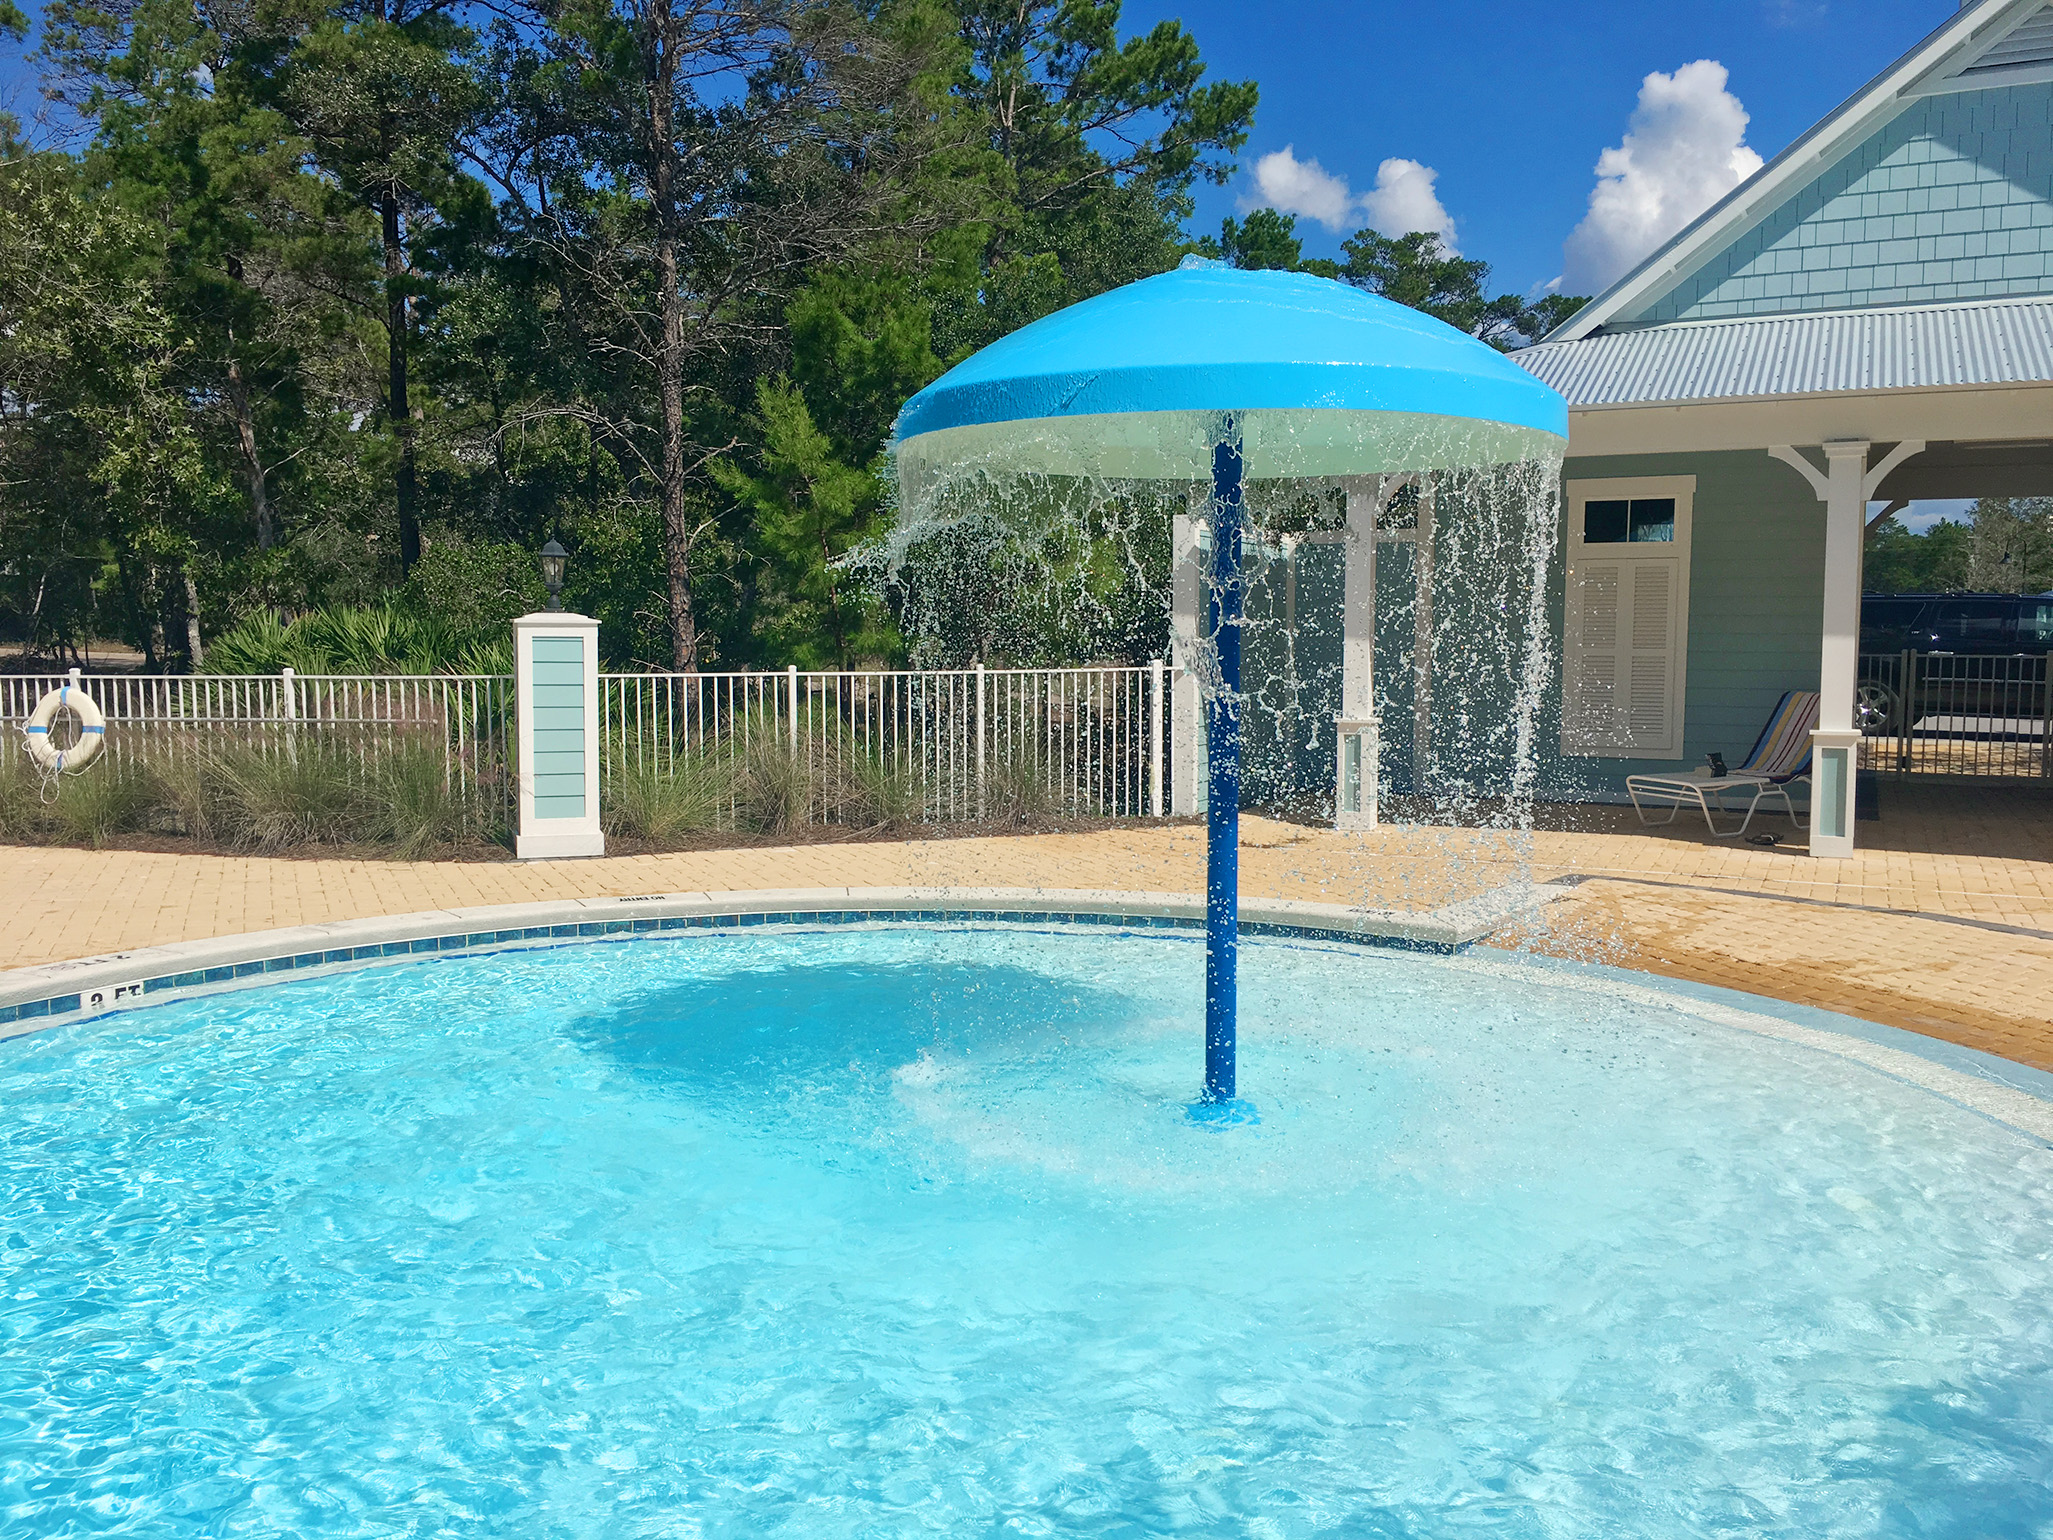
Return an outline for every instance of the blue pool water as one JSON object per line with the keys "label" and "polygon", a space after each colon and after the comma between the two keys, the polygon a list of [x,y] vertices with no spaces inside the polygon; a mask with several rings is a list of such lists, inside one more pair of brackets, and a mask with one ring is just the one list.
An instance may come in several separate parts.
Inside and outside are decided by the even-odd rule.
{"label": "blue pool water", "polygon": [[2053,1536],[2053,1152],[2009,1127],[1841,1055],[1715,1023],[1652,994],[1390,953],[1251,942],[1244,948],[1241,1079],[1260,1126],[1208,1132],[1183,1117],[1199,1076],[1199,953],[1188,938],[909,928],[713,935],[423,962],[177,1004],[0,1043],[0,1534],[196,1536],[1933,1536]]}

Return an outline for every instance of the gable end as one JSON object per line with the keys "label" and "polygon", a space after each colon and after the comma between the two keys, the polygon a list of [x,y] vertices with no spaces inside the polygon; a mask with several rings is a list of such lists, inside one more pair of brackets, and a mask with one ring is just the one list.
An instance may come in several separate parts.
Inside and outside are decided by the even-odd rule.
{"label": "gable end", "polygon": [[[2037,295],[2053,292],[2053,82],[1914,97],[1896,116],[1811,179],[1769,214],[1628,320],[1644,324]],[[2049,9],[2049,45],[2053,45],[2053,9]]]}

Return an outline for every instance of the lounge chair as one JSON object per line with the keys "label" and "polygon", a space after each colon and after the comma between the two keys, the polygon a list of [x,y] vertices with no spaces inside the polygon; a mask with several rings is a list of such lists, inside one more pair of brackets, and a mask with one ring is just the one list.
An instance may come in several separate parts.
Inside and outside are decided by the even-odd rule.
{"label": "lounge chair", "polygon": [[[1806,828],[1788,794],[1792,783],[1810,783],[1811,735],[1817,724],[1820,698],[1817,692],[1791,691],[1784,694],[1744,763],[1718,778],[1707,765],[1685,775],[1637,775],[1626,778],[1627,791],[1643,825],[1651,823],[1641,799],[1668,810],[1667,818],[1657,821],[1665,825],[1692,802],[1700,808],[1713,837],[1736,837],[1745,833],[1763,797],[1778,796],[1797,830]],[[1719,829],[1716,816],[1740,812],[1739,806],[1726,804],[1726,796],[1746,796],[1745,816],[1735,829]]]}

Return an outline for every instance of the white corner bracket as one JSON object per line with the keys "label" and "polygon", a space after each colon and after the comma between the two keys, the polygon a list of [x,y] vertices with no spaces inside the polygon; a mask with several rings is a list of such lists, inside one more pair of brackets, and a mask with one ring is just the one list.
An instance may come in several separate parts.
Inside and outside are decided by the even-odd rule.
{"label": "white corner bracket", "polygon": [[[1898,443],[1875,467],[1865,470],[1861,487],[1861,503],[1873,500],[1876,489],[1904,461],[1925,449],[1925,441],[1907,440]],[[1828,472],[1820,471],[1806,455],[1789,445],[1773,445],[1766,450],[1770,456],[1790,466],[1803,476],[1820,502],[1829,502],[1830,484]],[[1823,445],[1828,460],[1858,455],[1864,461],[1870,446],[1866,440],[1834,440]]]}
{"label": "white corner bracket", "polygon": [[601,856],[605,848],[599,813],[599,683],[597,673],[598,621],[562,611],[524,615],[513,622],[516,672],[518,822],[515,854],[521,861]]}

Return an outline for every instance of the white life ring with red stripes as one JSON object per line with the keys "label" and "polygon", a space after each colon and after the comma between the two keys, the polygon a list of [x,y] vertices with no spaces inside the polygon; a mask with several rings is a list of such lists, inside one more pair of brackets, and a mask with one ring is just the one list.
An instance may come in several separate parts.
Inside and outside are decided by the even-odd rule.
{"label": "white life ring with red stripes", "polygon": [[[105,720],[98,706],[83,689],[68,684],[49,692],[42,698],[25,726],[27,751],[39,766],[53,774],[67,770],[76,771],[90,763],[104,745]],[[60,750],[50,740],[50,727],[61,710],[69,710],[77,716],[81,725],[80,739],[69,749]]]}

